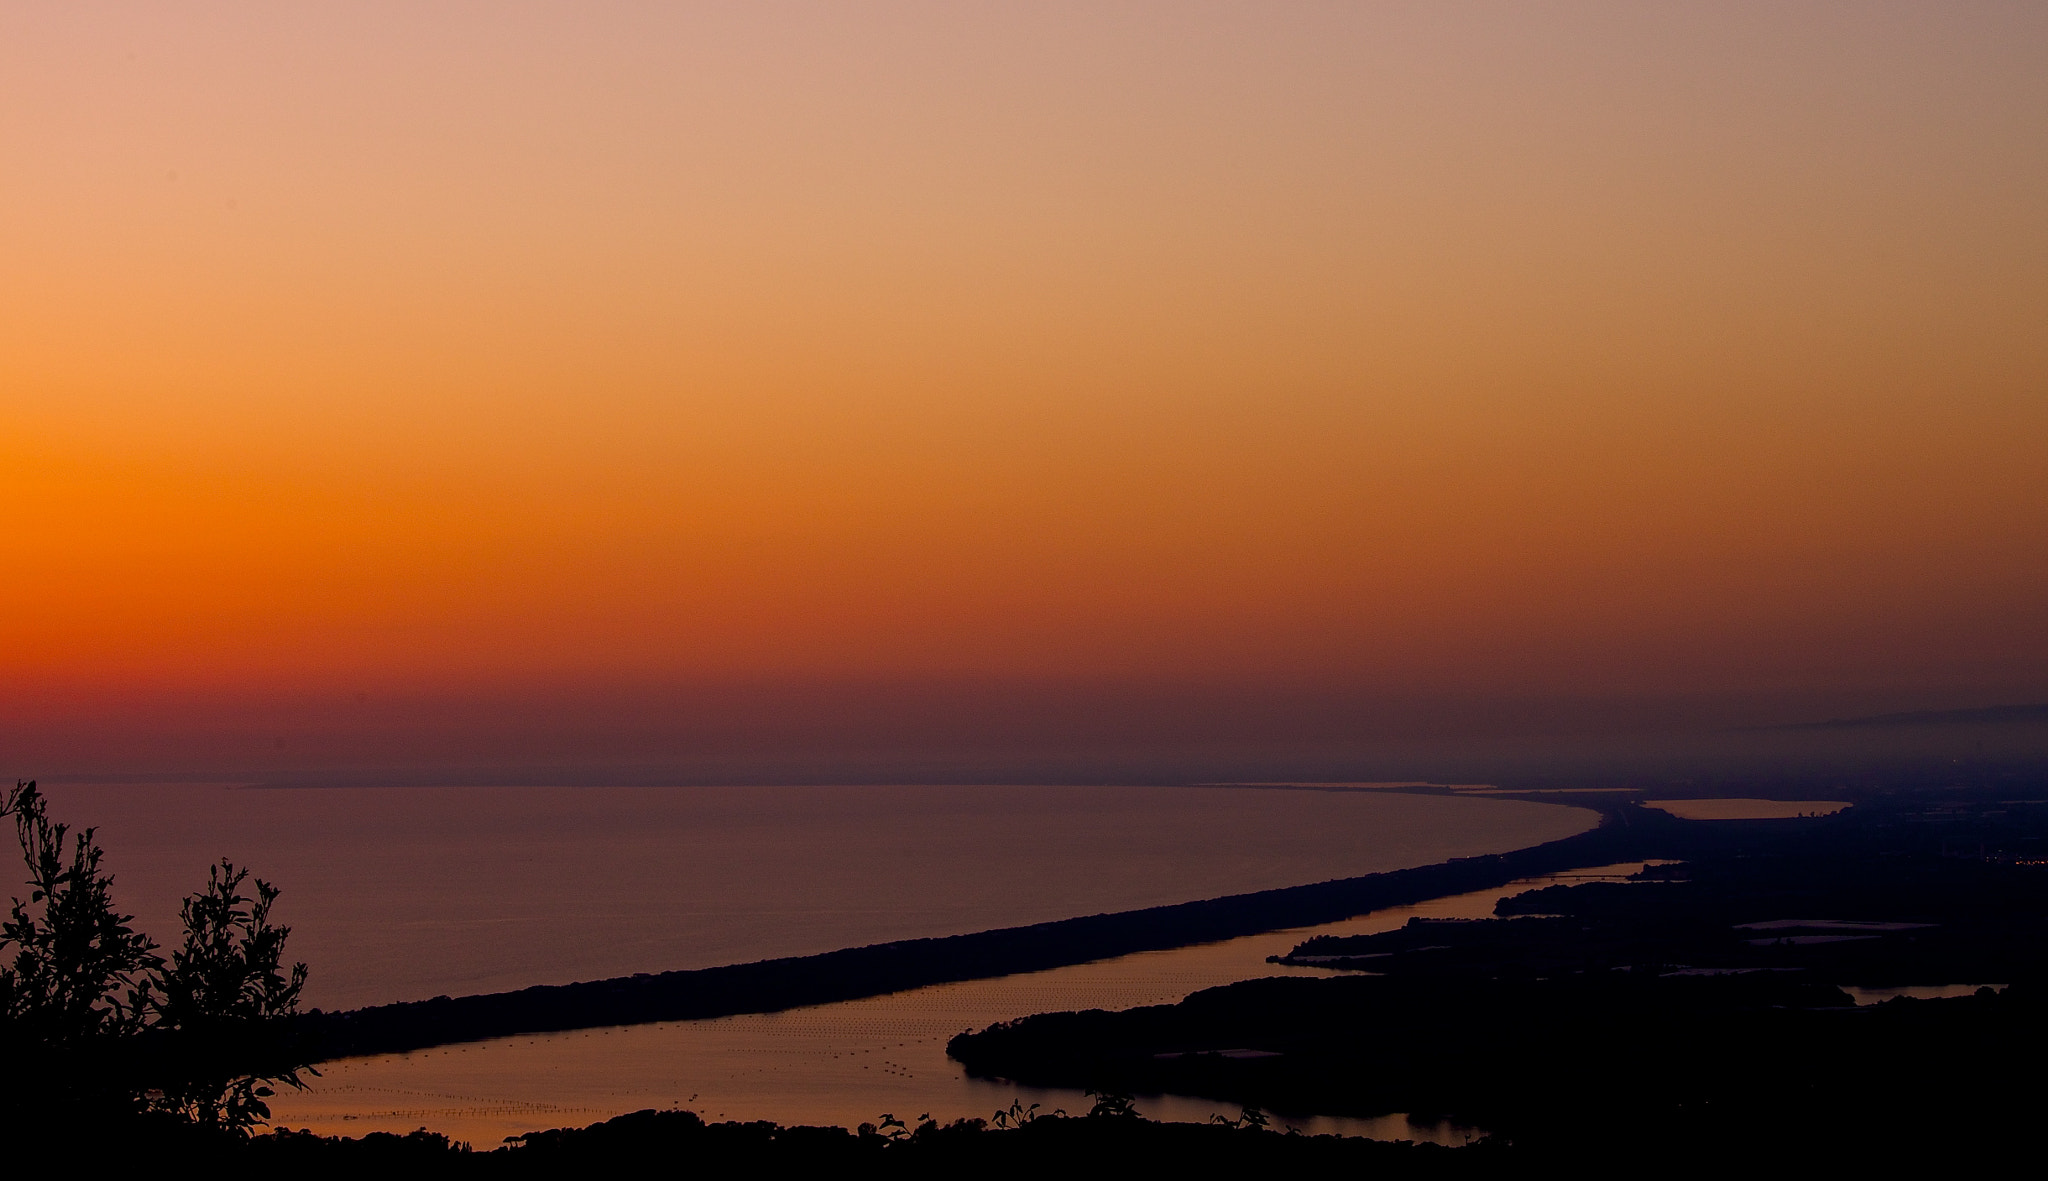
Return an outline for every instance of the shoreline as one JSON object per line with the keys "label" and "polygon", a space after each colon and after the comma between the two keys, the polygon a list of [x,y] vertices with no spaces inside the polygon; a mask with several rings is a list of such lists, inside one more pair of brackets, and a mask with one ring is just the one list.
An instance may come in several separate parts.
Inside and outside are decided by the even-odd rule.
{"label": "shoreline", "polygon": [[[473,995],[307,1014],[302,1024],[320,1062],[520,1035],[772,1012],[889,994],[913,988],[1070,966],[1137,952],[1166,950],[1289,928],[1338,921],[1371,911],[1499,886],[1518,879],[1636,858],[1681,855],[1714,838],[1698,826],[1610,801],[1596,802],[1602,820],[1584,833],[1523,849],[1293,887],[941,937],[896,941],[803,956]],[[1712,835],[1732,837],[1748,824],[1721,822]]]}

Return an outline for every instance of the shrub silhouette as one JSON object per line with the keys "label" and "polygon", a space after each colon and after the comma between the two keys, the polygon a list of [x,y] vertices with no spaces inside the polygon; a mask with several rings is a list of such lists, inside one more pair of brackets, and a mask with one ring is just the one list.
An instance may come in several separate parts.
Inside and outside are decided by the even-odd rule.
{"label": "shrub silhouette", "polygon": [[54,1044],[69,1045],[107,1035],[135,1032],[146,1018],[147,973],[155,966],[154,943],[128,925],[132,919],[114,910],[110,895],[111,878],[100,871],[101,854],[90,828],[72,837],[68,826],[51,823],[33,782],[15,786],[0,814],[13,817],[31,891],[29,900],[13,899],[7,920],[0,927],[0,948],[12,943],[18,949],[13,963],[0,971],[0,1012],[21,1034]]}
{"label": "shrub silhouette", "polygon": [[305,1069],[288,1030],[308,971],[302,962],[283,968],[283,946],[290,929],[271,925],[268,914],[280,891],[261,879],[253,879],[254,897],[242,893],[250,873],[225,860],[210,869],[207,888],[183,902],[184,944],[157,973],[152,1005],[156,1032],[176,1034],[172,1070],[163,1078],[151,1106],[203,1126],[242,1131],[268,1117],[272,1082],[303,1087],[300,1072]]}
{"label": "shrub silhouette", "polygon": [[267,1117],[272,1083],[303,1086],[304,1058],[291,1033],[306,965],[282,966],[287,929],[269,921],[278,890],[225,860],[210,870],[206,888],[183,902],[183,943],[169,959],[115,907],[94,828],[77,831],[50,819],[45,799],[33,782],[18,782],[0,805],[0,818],[12,819],[27,876],[28,898],[14,898],[0,930],[0,953],[12,948],[12,961],[0,965],[0,1049],[10,1067],[0,1074],[0,1111],[23,1124],[164,1118],[240,1136]]}
{"label": "shrub silhouette", "polygon": [[1114,1090],[1091,1090],[1087,1092],[1095,1101],[1086,1118],[1095,1119],[1132,1120],[1141,1118],[1135,1104],[1134,1097],[1128,1093]]}

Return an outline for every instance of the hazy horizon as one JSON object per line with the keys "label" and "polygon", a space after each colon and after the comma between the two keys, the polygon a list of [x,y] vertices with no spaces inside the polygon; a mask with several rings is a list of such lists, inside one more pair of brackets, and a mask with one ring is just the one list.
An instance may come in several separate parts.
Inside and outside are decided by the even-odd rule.
{"label": "hazy horizon", "polygon": [[54,781],[248,782],[274,785],[1218,782],[1423,780],[1445,782],[1616,776],[1653,783],[1660,778],[1896,774],[1963,761],[1984,766],[2048,764],[2048,706],[2003,702],[2004,710],[1820,713],[1842,700],[1730,696],[1609,702],[1551,698],[1508,700],[1252,686],[897,685],[755,686],[603,691],[571,687],[520,694],[280,696],[262,700],[164,696],[112,702],[16,701],[0,739],[25,776]]}

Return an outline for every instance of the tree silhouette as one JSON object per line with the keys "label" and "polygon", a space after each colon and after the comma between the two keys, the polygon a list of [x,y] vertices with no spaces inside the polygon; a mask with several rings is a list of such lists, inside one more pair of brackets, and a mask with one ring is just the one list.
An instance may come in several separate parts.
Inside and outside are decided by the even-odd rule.
{"label": "tree silhouette", "polygon": [[8,1065],[0,1074],[0,1095],[8,1114],[26,1123],[51,1121],[75,1112],[132,1109],[136,1097],[123,1082],[113,1046],[143,1031],[150,1015],[151,974],[158,965],[153,943],[115,909],[93,828],[75,834],[49,819],[43,798],[32,783],[17,783],[0,806],[0,816],[13,820],[26,874],[28,898],[13,897],[5,923],[0,923],[0,951],[13,948],[13,960],[0,968],[0,1048]]}
{"label": "tree silhouette", "polygon": [[183,901],[183,945],[168,958],[116,908],[94,828],[76,832],[50,819],[45,799],[33,782],[18,782],[0,805],[0,817],[13,820],[26,874],[27,898],[14,897],[0,932],[0,954],[12,949],[12,960],[0,965],[0,1050],[9,1066],[0,1073],[0,1109],[13,1121],[67,1121],[156,1115],[239,1135],[267,1117],[272,1083],[302,1086],[303,1057],[290,1032],[306,973],[305,964],[283,968],[283,946],[290,929],[273,925],[268,916],[279,891],[265,881],[253,880],[254,896],[243,893],[250,874],[225,860],[210,870],[207,888]]}
{"label": "tree silhouette", "polygon": [[1114,1090],[1091,1090],[1086,1093],[1096,1100],[1086,1116],[1091,1119],[1136,1120],[1141,1117],[1135,1105],[1134,1097],[1128,1093]]}
{"label": "tree silhouette", "polygon": [[308,970],[302,962],[283,968],[283,947],[290,928],[271,925],[268,912],[280,892],[267,882],[255,878],[253,898],[242,893],[250,873],[225,860],[210,869],[207,889],[186,899],[182,906],[184,943],[159,970],[152,1005],[157,1030],[175,1032],[177,1051],[172,1057],[174,1067],[150,1105],[205,1127],[242,1130],[268,1117],[272,1082],[303,1087],[299,1072],[305,1069],[286,1019],[294,1015]]}
{"label": "tree silhouette", "polygon": [[157,965],[153,942],[130,926],[133,917],[117,913],[110,895],[111,877],[103,872],[94,828],[72,834],[67,825],[52,823],[34,782],[10,790],[0,816],[12,819],[28,874],[29,899],[13,898],[7,920],[0,927],[0,948],[16,947],[14,961],[0,970],[0,1014],[10,1033],[57,1045],[72,1045],[98,1037],[138,1032],[148,1017],[149,974]]}

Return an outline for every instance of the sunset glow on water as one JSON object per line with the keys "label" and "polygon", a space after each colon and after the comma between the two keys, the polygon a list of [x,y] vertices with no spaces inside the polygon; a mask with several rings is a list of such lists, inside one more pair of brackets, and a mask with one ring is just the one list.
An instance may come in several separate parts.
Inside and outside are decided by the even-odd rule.
{"label": "sunset glow on water", "polygon": [[1506,851],[1571,835],[1593,824],[1592,813],[1549,805],[1380,793],[1078,786],[235,789],[162,785],[59,787],[51,795],[66,814],[92,817],[106,846],[118,900],[161,940],[177,928],[177,901],[203,883],[207,865],[230,855],[284,890],[278,916],[293,928],[294,952],[313,966],[306,1003],[333,1009],[812,954],[899,939],[949,935],[1282,887]]}

